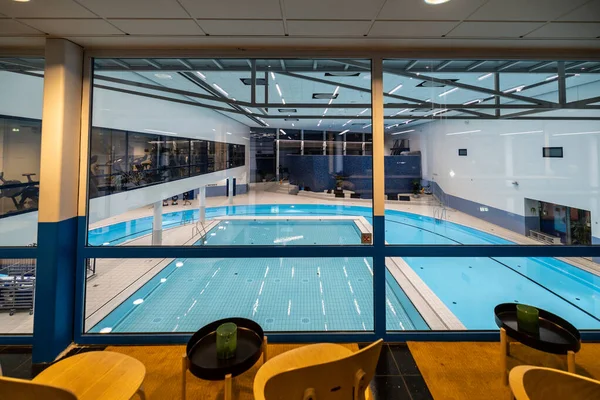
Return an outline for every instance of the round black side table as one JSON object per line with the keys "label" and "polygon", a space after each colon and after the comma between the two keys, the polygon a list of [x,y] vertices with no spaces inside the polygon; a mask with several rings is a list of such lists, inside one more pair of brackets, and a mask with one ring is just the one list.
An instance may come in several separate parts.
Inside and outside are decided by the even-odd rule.
{"label": "round black side table", "polygon": [[[228,318],[213,322],[203,327],[192,336],[187,345],[182,361],[182,399],[186,400],[186,372],[188,371],[198,378],[206,380],[224,380],[224,400],[232,400],[232,378],[248,371],[263,355],[263,362],[267,361],[267,339],[262,328],[254,321],[243,318]],[[235,323],[237,327],[237,347],[235,357],[225,360],[217,358],[216,339],[216,330],[220,325],[229,322]]]}
{"label": "round black side table", "polygon": [[529,347],[545,352],[567,356],[567,360],[568,372],[575,373],[575,354],[580,350],[581,344],[581,337],[579,332],[572,324],[556,315],[539,308],[539,334],[533,334],[518,329],[517,316],[517,303],[505,303],[496,306],[494,310],[496,323],[500,329],[502,366],[504,384],[508,385],[507,355],[510,356],[510,341],[514,341],[519,342]]}

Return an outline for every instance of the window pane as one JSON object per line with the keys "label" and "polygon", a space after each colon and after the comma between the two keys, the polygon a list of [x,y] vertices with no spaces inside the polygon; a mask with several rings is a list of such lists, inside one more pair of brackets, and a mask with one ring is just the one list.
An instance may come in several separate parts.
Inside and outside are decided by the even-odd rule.
{"label": "window pane", "polygon": [[[387,273],[392,276],[395,284],[387,286],[387,295],[398,293],[400,287],[432,330],[498,330],[494,315],[494,308],[501,303],[527,304],[553,313],[568,321],[580,329],[600,329],[598,290],[600,279],[597,274],[598,263],[589,258],[511,257],[478,257],[446,258],[394,257],[386,261]],[[405,330],[405,326],[393,326],[388,322],[388,330]],[[394,306],[388,302],[388,315]]]}
{"label": "window pane", "polygon": [[41,145],[41,127],[43,92],[43,73],[44,63],[43,59],[31,59],[25,58],[16,60],[0,57],[0,246],[28,246],[37,243],[37,229],[39,198],[40,163]]}
{"label": "window pane", "polygon": [[210,322],[232,316],[248,318],[258,322],[267,332],[296,331],[373,331],[373,265],[371,258],[253,258],[249,259],[100,259],[88,261],[88,281],[86,287],[86,312],[85,331],[91,333],[183,333],[194,332]]}
{"label": "window pane", "polygon": [[36,263],[35,259],[0,259],[0,334],[33,334],[33,317],[34,295],[36,280]]}
{"label": "window pane", "polygon": [[[386,60],[384,64],[386,180],[386,239],[389,244],[548,244],[557,245],[600,244],[600,181],[599,175],[600,133],[594,112],[585,102],[560,104],[558,99],[576,91],[591,93],[600,87],[597,73],[566,74],[565,78],[569,85],[565,93],[559,93],[557,62],[456,60],[449,63],[443,60]],[[599,63],[586,63],[586,69]]]}
{"label": "window pane", "polygon": [[[368,60],[315,60],[310,59],[260,60],[223,59],[218,61],[221,69],[212,60],[186,59],[175,68],[172,60],[157,59],[153,63],[156,70],[149,72],[144,66],[145,60],[129,59],[115,63],[106,59],[95,59],[94,79],[103,85],[93,90],[92,131],[90,161],[88,246],[133,245],[367,245],[371,243],[372,187],[371,128],[371,66]],[[251,70],[255,64],[257,79],[253,103]],[[124,161],[121,171],[112,167]],[[191,72],[186,64],[198,68]],[[165,65],[163,72],[155,67]]]}

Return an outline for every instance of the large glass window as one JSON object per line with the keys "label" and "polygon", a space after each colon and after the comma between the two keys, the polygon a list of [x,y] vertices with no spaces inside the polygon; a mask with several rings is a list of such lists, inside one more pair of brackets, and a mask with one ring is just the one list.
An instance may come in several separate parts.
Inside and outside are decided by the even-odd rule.
{"label": "large glass window", "polygon": [[[194,332],[213,321],[232,316],[249,318],[259,323],[267,332],[284,332],[373,331],[373,266],[371,258],[315,258],[179,259],[95,259],[88,262],[94,269],[86,286],[85,332],[92,333],[186,333]],[[390,313],[391,324],[402,324],[406,317]],[[394,297],[390,301],[399,313],[401,307]]]}
{"label": "large glass window", "polygon": [[[594,68],[573,69],[574,62],[496,61],[384,60],[384,73],[386,180],[386,239],[389,244],[540,244],[564,245],[600,243],[600,198],[598,172],[600,133],[597,128],[598,108],[589,94],[600,87],[600,73]],[[552,157],[546,157],[545,148],[555,149]]]}
{"label": "large glass window", "polygon": [[29,246],[37,243],[37,230],[39,194],[41,140],[41,129],[43,86],[44,81],[43,74],[44,63],[42,59],[23,59],[17,60],[0,58],[0,246]]}
{"label": "large glass window", "polygon": [[370,62],[366,60],[219,60],[218,65],[208,60],[155,59],[153,71],[144,68],[144,60],[134,63],[121,60],[95,59],[94,76],[89,191],[89,225],[88,244],[92,246],[139,245],[369,245],[372,237],[372,160],[364,144],[371,131],[371,89]]}

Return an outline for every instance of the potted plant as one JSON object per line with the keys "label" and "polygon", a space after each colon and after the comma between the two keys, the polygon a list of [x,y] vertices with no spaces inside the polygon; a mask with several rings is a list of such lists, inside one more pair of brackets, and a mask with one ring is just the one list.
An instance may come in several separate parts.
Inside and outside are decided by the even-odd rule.
{"label": "potted plant", "polygon": [[421,184],[419,179],[414,179],[412,182],[412,188],[413,196],[415,197],[419,197],[419,194],[421,190]]}

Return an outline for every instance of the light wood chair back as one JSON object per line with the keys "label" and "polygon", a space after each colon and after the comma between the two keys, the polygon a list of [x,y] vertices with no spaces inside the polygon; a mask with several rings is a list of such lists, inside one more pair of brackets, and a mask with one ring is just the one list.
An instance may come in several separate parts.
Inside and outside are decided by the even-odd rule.
{"label": "light wood chair back", "polygon": [[516,400],[577,400],[600,399],[600,381],[578,375],[564,371],[548,368],[527,366],[519,366],[512,369],[509,376],[509,381],[511,389]]}
{"label": "light wood chair back", "polygon": [[[264,398],[268,400],[365,400],[365,393],[374,375],[383,342],[384,341],[380,339],[362,350],[332,361],[284,371],[273,376],[265,383]],[[314,351],[318,351],[318,345],[314,345]]]}
{"label": "light wood chair back", "polygon": [[77,400],[77,398],[74,394],[67,390],[26,380],[4,377],[0,377],[0,400]]}

